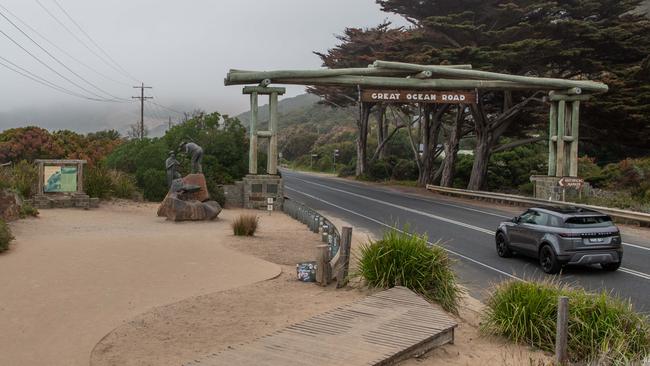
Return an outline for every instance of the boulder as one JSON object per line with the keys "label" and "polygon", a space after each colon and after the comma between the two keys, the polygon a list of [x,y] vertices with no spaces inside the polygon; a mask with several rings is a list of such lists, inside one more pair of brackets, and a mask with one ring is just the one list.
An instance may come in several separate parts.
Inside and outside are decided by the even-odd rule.
{"label": "boulder", "polygon": [[21,208],[22,204],[23,204],[22,200],[18,194],[12,191],[8,190],[0,190],[0,218],[4,221],[11,221],[16,220],[20,218]]}
{"label": "boulder", "polygon": [[189,201],[179,199],[177,192],[170,192],[161,204],[157,213],[159,217],[165,217],[169,220],[176,221],[203,221],[216,219],[222,210],[221,206],[217,202],[213,201],[200,202],[195,200]]}
{"label": "boulder", "polygon": [[190,174],[182,178],[183,186],[196,186],[200,187],[198,191],[185,193],[183,199],[190,201],[194,200],[202,202],[208,201],[210,198],[207,187],[206,179],[203,174]]}

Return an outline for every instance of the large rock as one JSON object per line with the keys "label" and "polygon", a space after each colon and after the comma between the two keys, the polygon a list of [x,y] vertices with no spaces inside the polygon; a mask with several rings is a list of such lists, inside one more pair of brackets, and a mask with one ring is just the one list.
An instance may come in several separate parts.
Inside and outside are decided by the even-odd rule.
{"label": "large rock", "polygon": [[221,206],[217,202],[213,201],[202,202],[194,200],[195,201],[186,201],[178,198],[178,194],[174,192],[170,192],[161,204],[157,213],[159,217],[165,217],[169,220],[176,221],[203,221],[216,219],[222,210]]}
{"label": "large rock", "polygon": [[202,202],[208,201],[210,198],[207,188],[207,185],[205,177],[203,174],[190,174],[183,178],[182,179],[183,185],[188,186],[197,186],[201,188],[195,192],[188,192],[183,195],[183,199],[190,201],[194,200]]}
{"label": "large rock", "polygon": [[0,219],[7,221],[11,221],[16,220],[20,218],[21,207],[23,203],[19,195],[9,190],[0,190]]}

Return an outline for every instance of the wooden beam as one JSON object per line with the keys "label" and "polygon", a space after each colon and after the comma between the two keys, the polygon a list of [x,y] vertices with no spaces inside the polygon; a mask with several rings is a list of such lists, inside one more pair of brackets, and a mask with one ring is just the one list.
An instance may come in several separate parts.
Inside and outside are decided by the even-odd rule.
{"label": "wooden beam", "polygon": [[255,93],[261,95],[269,95],[273,93],[277,93],[278,95],[282,95],[286,92],[286,88],[280,87],[269,87],[251,86],[247,86],[243,88],[243,94],[251,94]]}
{"label": "wooden beam", "polygon": [[549,149],[548,172],[548,176],[552,177],[556,176],[556,169],[557,151],[556,144],[557,138],[558,116],[558,102],[551,102],[551,106],[550,110],[549,119],[550,128],[549,129]]}
{"label": "wooden beam", "polygon": [[606,84],[590,81],[567,80],[563,79],[549,78],[530,77],[475,70],[454,69],[435,66],[430,66],[395,62],[379,61],[375,61],[374,66],[378,68],[399,69],[415,71],[431,71],[436,75],[451,77],[460,77],[472,79],[477,79],[499,81],[505,81],[530,85],[534,85],[546,89],[564,89],[579,88],[597,93],[603,93],[607,92],[609,88]]}
{"label": "wooden beam", "polygon": [[[553,87],[544,87],[536,85],[503,81],[470,80],[456,79],[431,79],[423,80],[412,78],[378,77],[371,76],[337,76],[333,77],[272,79],[273,83],[278,84],[303,85],[322,85],[359,87],[366,87],[404,89],[454,90],[488,89],[497,90],[553,90]],[[232,82],[226,85],[247,84],[251,82]]]}
{"label": "wooden beam", "polygon": [[270,115],[269,126],[269,131],[271,134],[268,149],[268,174],[273,175],[277,175],[277,161],[278,157],[277,146],[278,140],[277,136],[278,130],[278,93],[271,93],[269,101],[269,111]]}
{"label": "wooden beam", "polygon": [[561,177],[565,175],[565,143],[563,137],[565,134],[565,125],[566,103],[565,101],[558,101],[558,116],[557,121],[558,125],[557,132],[557,144],[556,167],[556,176]]}
{"label": "wooden beam", "polygon": [[249,129],[250,137],[249,160],[249,174],[257,174],[257,145],[258,141],[257,132],[258,106],[258,94],[254,92],[250,94],[251,116]]}
{"label": "wooden beam", "polygon": [[569,175],[572,177],[577,177],[578,173],[579,133],[579,119],[580,101],[572,101],[571,130],[571,135],[573,139],[570,149],[570,160]]}

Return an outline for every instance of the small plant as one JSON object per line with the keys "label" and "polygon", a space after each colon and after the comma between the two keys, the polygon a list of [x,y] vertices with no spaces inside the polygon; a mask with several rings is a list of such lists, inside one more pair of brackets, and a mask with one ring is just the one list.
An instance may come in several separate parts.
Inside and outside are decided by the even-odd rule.
{"label": "small plant", "polygon": [[33,196],[36,191],[36,188],[38,180],[38,171],[35,165],[23,160],[15,165],[12,170],[11,186],[24,198],[29,198]]}
{"label": "small plant", "polygon": [[4,252],[4,251],[8,250],[10,242],[13,241],[14,238],[7,224],[2,220],[0,220],[0,253]]}
{"label": "small plant", "polygon": [[359,264],[357,272],[354,276],[363,278],[370,287],[389,288],[396,286],[404,286],[422,295],[429,300],[437,302],[447,311],[457,313],[462,290],[457,284],[455,275],[451,268],[451,261],[443,248],[437,245],[429,246],[426,236],[420,236],[392,229],[386,232],[381,240],[370,242],[362,246],[357,259]]}
{"label": "small plant", "polygon": [[232,226],[234,235],[239,236],[254,236],[258,226],[258,217],[255,215],[241,215],[233,221]]}
{"label": "small plant", "polygon": [[112,190],[112,196],[116,198],[130,199],[134,199],[138,195],[138,191],[136,186],[135,179],[126,173],[116,170],[110,170],[109,176],[110,175]]}
{"label": "small plant", "polygon": [[20,218],[33,217],[38,217],[39,213],[38,209],[37,209],[30,204],[24,201],[20,209]]}
{"label": "small plant", "polygon": [[504,336],[516,342],[533,346],[546,351],[554,350],[558,296],[569,296],[568,352],[570,360],[577,363],[587,362],[602,365],[625,365],[641,361],[650,354],[650,325],[646,317],[635,312],[630,302],[611,297],[606,293],[591,294],[581,289],[572,289],[555,282],[522,282],[510,281],[498,285],[487,302],[487,308],[481,330],[486,333]]}

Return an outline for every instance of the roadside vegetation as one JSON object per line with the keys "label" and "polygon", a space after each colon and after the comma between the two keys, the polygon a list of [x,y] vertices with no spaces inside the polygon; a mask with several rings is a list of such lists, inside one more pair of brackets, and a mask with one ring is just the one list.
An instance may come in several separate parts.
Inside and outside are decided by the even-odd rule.
{"label": "roadside vegetation", "polygon": [[[219,185],[231,183],[243,177],[247,171],[247,158],[248,145],[245,129],[238,120],[216,113],[208,114],[197,112],[182,124],[174,125],[162,138],[124,139],[115,131],[105,131],[83,135],[68,131],[51,132],[37,127],[26,127],[6,130],[0,133],[0,163],[12,162],[12,166],[0,168],[0,188],[12,189],[28,200],[36,193],[38,174],[36,167],[33,163],[35,159],[84,159],[88,161],[85,172],[84,189],[92,197],[103,199],[119,198],[160,202],[167,193],[167,179],[164,165],[170,151],[178,151],[181,142],[192,140],[204,148],[203,168],[211,198],[223,205],[225,200]],[[177,158],[181,163],[181,175],[189,174],[191,165],[188,157],[183,154],[177,154]],[[260,159],[260,166],[264,166],[266,159]]]}
{"label": "roadside vegetation", "polygon": [[395,286],[404,286],[422,295],[429,300],[437,303],[447,311],[457,314],[462,291],[457,282],[456,277],[451,267],[451,261],[443,248],[437,245],[429,246],[426,236],[421,236],[393,229],[384,233],[382,239],[375,241],[371,241],[361,246],[357,259],[359,268],[354,276],[362,278],[369,287],[380,288],[391,288]]}
{"label": "roadside vegetation", "polygon": [[14,238],[9,227],[4,221],[0,219],[0,253],[1,253],[8,250],[11,242]]}
{"label": "roadside vegetation", "polygon": [[604,292],[593,294],[581,289],[570,288],[553,281],[541,282],[527,282],[509,281],[496,286],[487,302],[487,308],[482,324],[483,333],[503,336],[515,342],[532,346],[550,352],[554,351],[556,328],[557,304],[559,296],[569,296],[568,352],[570,361],[579,364],[591,363],[601,365],[627,365],[640,362],[650,354],[650,324],[647,317],[635,312],[630,302],[616,298]]}
{"label": "roadside vegetation", "polygon": [[259,224],[259,218],[255,215],[245,214],[239,216],[234,220],[232,224],[233,234],[236,236],[254,236]]}

